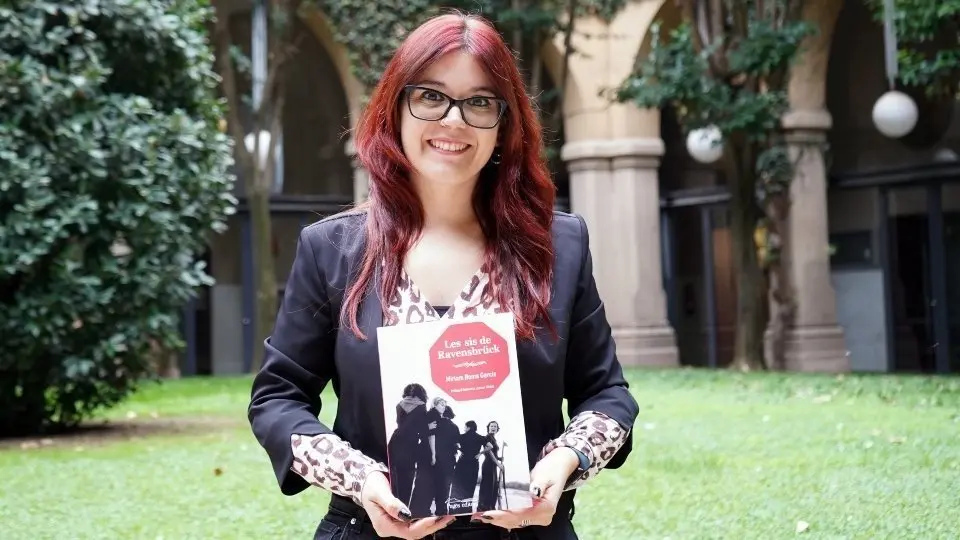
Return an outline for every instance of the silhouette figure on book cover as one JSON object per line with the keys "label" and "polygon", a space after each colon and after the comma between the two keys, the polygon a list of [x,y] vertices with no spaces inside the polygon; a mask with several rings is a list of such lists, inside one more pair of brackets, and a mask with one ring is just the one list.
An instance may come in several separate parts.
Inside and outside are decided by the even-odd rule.
{"label": "silhouette figure on book cover", "polygon": [[423,384],[411,383],[404,387],[403,394],[396,406],[396,426],[388,441],[390,478],[395,495],[407,505],[414,516],[461,514],[504,508],[507,489],[503,472],[502,450],[505,445],[496,438],[500,428],[498,421],[490,421],[486,427],[486,435],[479,435],[476,421],[466,420],[463,431],[453,420],[457,417],[452,408],[443,397],[434,397],[431,401]]}

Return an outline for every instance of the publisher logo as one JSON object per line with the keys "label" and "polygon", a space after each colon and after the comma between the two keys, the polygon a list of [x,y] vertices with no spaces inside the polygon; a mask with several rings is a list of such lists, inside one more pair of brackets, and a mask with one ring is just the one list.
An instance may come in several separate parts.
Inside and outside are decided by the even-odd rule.
{"label": "publisher logo", "polygon": [[491,397],[510,373],[510,364],[506,341],[483,322],[471,322],[452,325],[443,332],[430,350],[430,360],[433,382],[456,401],[465,401],[483,399]]}

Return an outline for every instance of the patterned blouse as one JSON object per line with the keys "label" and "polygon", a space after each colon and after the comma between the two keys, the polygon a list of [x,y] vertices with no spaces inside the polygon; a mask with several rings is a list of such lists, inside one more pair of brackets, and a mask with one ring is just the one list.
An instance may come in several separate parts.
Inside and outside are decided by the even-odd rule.
{"label": "patterned blouse", "polygon": [[[368,457],[334,434],[321,434],[313,436],[294,434],[292,440],[294,460],[291,469],[313,485],[351,499],[359,505],[364,482],[371,472],[378,471],[388,475],[387,466]],[[560,447],[572,447],[588,457],[589,466],[583,473],[570,478],[564,490],[577,489],[600,472],[627,440],[629,432],[616,421],[601,413],[586,411],[575,416],[561,435],[547,443],[539,454],[539,460],[551,451]],[[389,305],[385,320],[385,325],[410,324],[437,320],[441,317],[423,296],[415,283],[402,271],[398,290]],[[491,294],[489,273],[482,267],[474,275],[442,317],[452,319],[462,319],[504,311]]]}

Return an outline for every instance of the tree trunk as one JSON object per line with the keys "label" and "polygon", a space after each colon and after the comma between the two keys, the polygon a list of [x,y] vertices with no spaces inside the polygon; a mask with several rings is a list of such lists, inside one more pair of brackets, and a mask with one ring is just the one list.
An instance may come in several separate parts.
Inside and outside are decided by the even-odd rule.
{"label": "tree trunk", "polygon": [[737,305],[734,358],[730,368],[744,371],[764,370],[764,337],[766,322],[766,311],[765,278],[759,264],[754,235],[761,213],[755,200],[756,171],[751,148],[738,146],[733,150],[739,154],[734,157],[737,165],[729,176],[732,247],[736,275]]}
{"label": "tree trunk", "polygon": [[[523,32],[518,19],[513,22],[515,26],[512,32],[512,42],[511,44],[517,56],[521,63],[526,59],[526,57],[523,45]],[[522,5],[523,0],[511,0],[511,10],[514,11],[514,16],[522,12]]]}
{"label": "tree trunk", "polygon": [[[225,14],[230,13],[223,2],[214,2],[217,15],[215,30],[218,68],[222,79],[223,92],[228,102],[228,126],[237,146],[251,222],[255,293],[253,356],[251,370],[256,373],[263,364],[263,342],[273,329],[278,307],[277,283],[270,204],[270,197],[275,159],[275,139],[282,130],[281,120],[284,103],[283,80],[280,69],[296,48],[291,38],[292,24],[285,24],[274,40],[268,55],[270,62],[266,78],[263,83],[262,102],[252,109],[253,125],[249,129],[254,133],[267,128],[272,136],[264,170],[257,169],[260,165],[255,157],[261,155],[259,137],[252,152],[247,151],[244,145],[245,132],[239,114],[243,106],[236,78],[236,72],[229,53],[232,43]],[[289,21],[296,17],[301,2],[297,0],[280,3]]]}
{"label": "tree trunk", "polygon": [[770,355],[766,360],[771,370],[786,370],[786,333],[793,323],[795,312],[795,305],[793,291],[783,267],[782,260],[783,231],[789,210],[790,201],[788,195],[773,195],[768,201],[766,208],[768,227],[769,249],[776,252],[768,267],[769,282],[768,287],[768,304],[771,310],[769,323],[770,333]]}
{"label": "tree trunk", "polygon": [[263,364],[263,350],[262,343],[273,330],[278,306],[277,281],[275,267],[275,260],[272,248],[272,224],[269,205],[270,191],[261,181],[254,181],[247,192],[251,223],[254,259],[255,296],[255,326],[253,359],[251,371],[256,373]]}
{"label": "tree trunk", "polygon": [[21,372],[8,379],[0,380],[0,406],[4,412],[0,416],[0,420],[5,420],[3,433],[0,439],[8,437],[12,438],[39,434],[45,431],[40,428],[45,426],[45,420],[51,417],[47,412],[48,398],[44,391],[50,386],[46,380],[46,374],[50,372],[50,367],[54,360],[48,357],[37,360],[29,373]]}
{"label": "tree trunk", "polygon": [[154,339],[150,339],[150,361],[157,376],[167,379],[178,379],[182,376],[179,366],[179,355],[160,345],[158,341]]}

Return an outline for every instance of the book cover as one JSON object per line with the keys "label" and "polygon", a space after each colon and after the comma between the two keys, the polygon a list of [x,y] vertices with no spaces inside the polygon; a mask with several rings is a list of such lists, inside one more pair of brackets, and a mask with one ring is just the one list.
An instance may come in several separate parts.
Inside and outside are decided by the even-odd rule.
{"label": "book cover", "polygon": [[513,314],[504,313],[459,320],[443,320],[378,328],[379,357],[391,488],[395,496],[406,504],[414,518],[448,515],[464,515],[495,509],[518,509],[531,506],[533,502],[529,492],[530,472],[528,461],[518,368]]}

